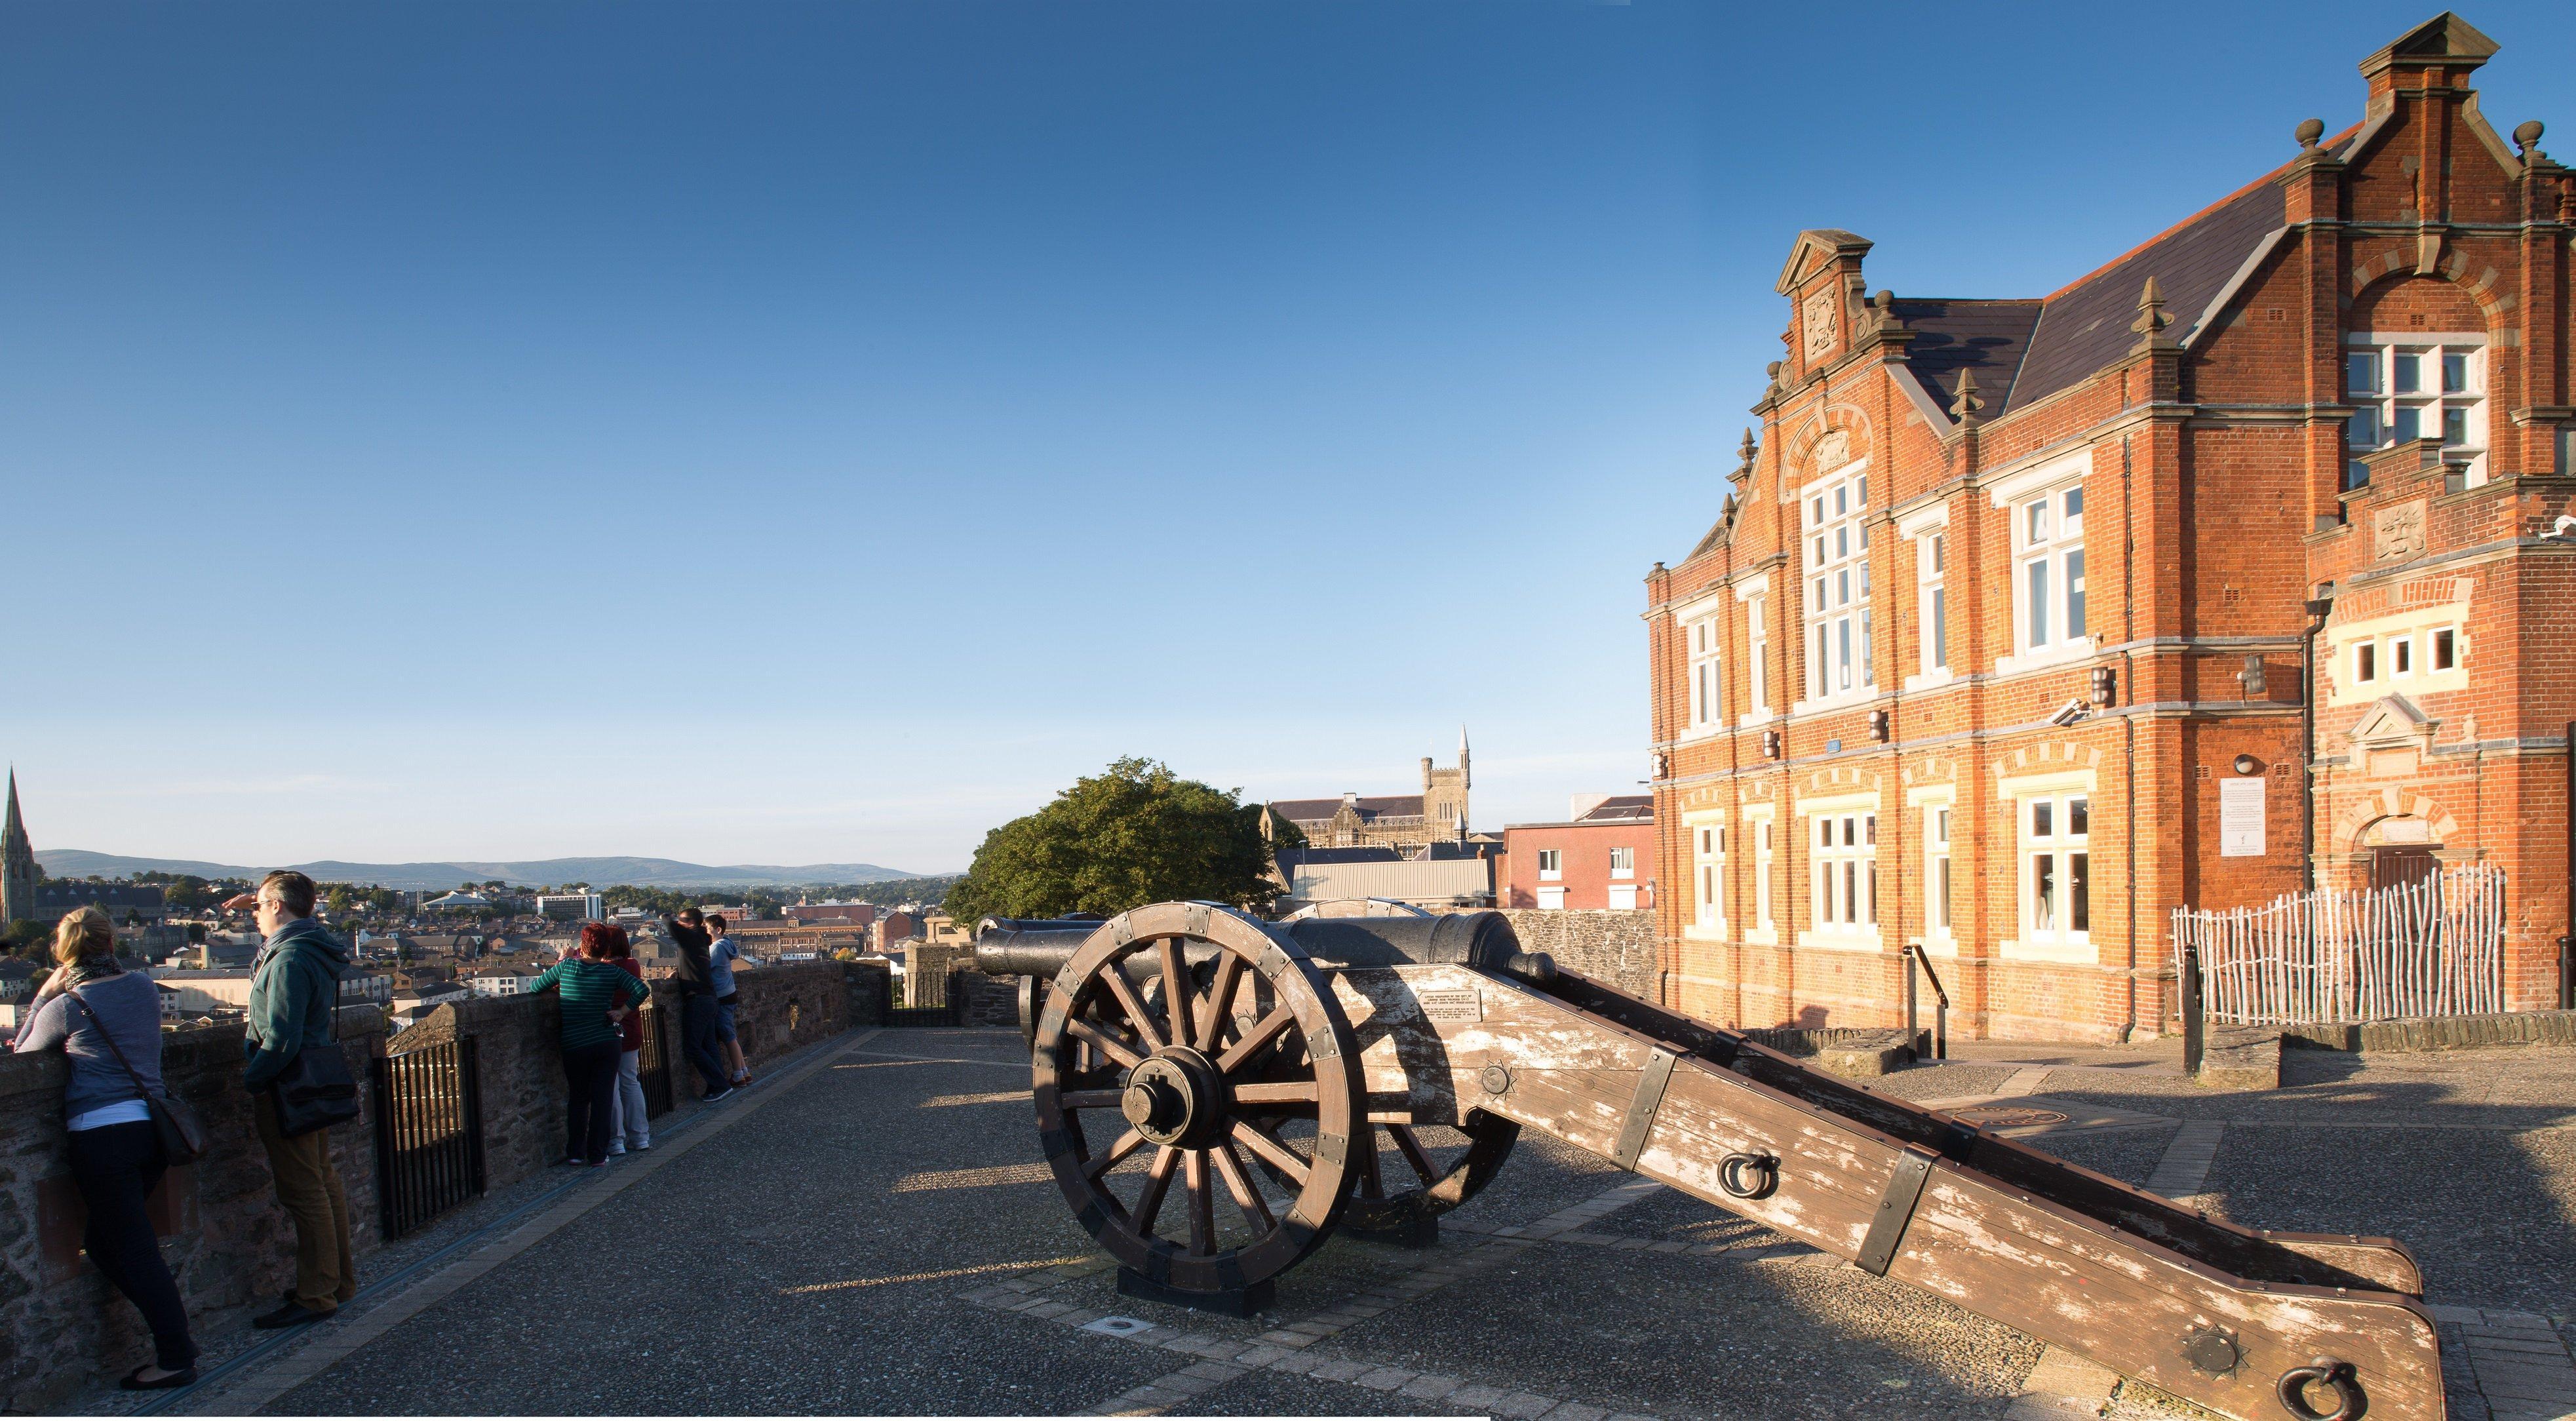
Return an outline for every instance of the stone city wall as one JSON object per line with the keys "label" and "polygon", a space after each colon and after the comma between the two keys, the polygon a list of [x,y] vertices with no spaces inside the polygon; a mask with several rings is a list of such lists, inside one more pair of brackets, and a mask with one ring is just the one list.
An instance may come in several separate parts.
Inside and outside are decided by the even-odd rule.
{"label": "stone city wall", "polygon": [[[60,1102],[69,1067],[60,1052],[0,1056],[0,1403],[15,1412],[46,1411],[83,1380],[119,1373],[152,1360],[151,1340],[138,1314],[87,1262],[80,1245],[85,1209],[68,1171]],[[170,1170],[152,1205],[165,1252],[191,1316],[273,1301],[293,1280],[294,1229],[276,1200],[266,1155],[255,1134],[251,1097],[241,1086],[243,1028],[237,1024],[185,1029],[165,1036],[162,1069],[167,1090],[196,1108],[208,1128],[210,1151],[196,1163]],[[352,1210],[353,1249],[362,1260],[380,1245],[371,1118],[332,1131],[333,1152]],[[342,1046],[356,1069],[382,1047],[382,1017],[370,1006],[340,1012]]]}
{"label": "stone city wall", "polygon": [[1550,953],[1562,967],[1650,1001],[1655,1000],[1655,937],[1651,910],[1580,910],[1504,909],[1525,951]]}
{"label": "stone city wall", "polygon": [[[68,1067],[59,1053],[0,1057],[0,1404],[13,1413],[52,1410],[78,1386],[150,1361],[150,1340],[135,1310],[88,1265],[80,1250],[83,1210],[68,1170],[59,1104]],[[188,1029],[164,1036],[164,1082],[204,1116],[212,1148],[203,1160],[170,1171],[153,1205],[164,1248],[192,1317],[271,1301],[292,1282],[293,1237],[252,1123],[251,1097],[240,1087],[241,1026]],[[564,1153],[565,1117],[556,995],[475,999],[442,1007],[389,1041],[399,1054],[469,1034],[476,1038],[488,1188],[498,1189],[540,1171]],[[750,970],[738,976],[737,1032],[754,1069],[854,1027],[884,1023],[890,990],[885,963],[814,962]],[[366,1258],[381,1246],[372,1092],[367,1116],[332,1131],[333,1150],[352,1206],[352,1245],[366,1283]],[[697,1076],[680,1058],[677,994],[657,982],[677,1106],[694,1110],[701,1094]],[[354,1070],[388,1048],[380,1013],[365,1006],[341,1011],[341,1036]]]}

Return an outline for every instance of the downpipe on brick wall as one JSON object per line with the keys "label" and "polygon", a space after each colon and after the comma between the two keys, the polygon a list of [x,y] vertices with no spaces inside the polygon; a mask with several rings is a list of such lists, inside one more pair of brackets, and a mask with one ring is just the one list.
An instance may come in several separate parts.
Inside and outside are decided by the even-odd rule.
{"label": "downpipe on brick wall", "polygon": [[[2129,978],[2127,1020],[2122,1039],[2134,1039],[2138,1028],[2137,973],[2139,966],[2137,902],[2137,793],[2135,759],[2136,717],[2134,713],[2122,716],[2124,730],[2126,827],[2126,871],[2125,888]],[[2134,647],[2134,570],[2135,552],[2132,492],[2132,436],[2122,436],[2121,466],[2124,539],[2123,560],[2123,644]],[[2124,650],[2120,690],[2135,705],[2134,651]],[[2163,1025],[2160,1000],[2158,1027]]]}
{"label": "downpipe on brick wall", "polygon": [[2334,598],[2333,583],[2324,583],[2318,596],[2307,601],[2304,608],[2313,620],[2302,637],[2302,727],[2301,762],[2302,813],[2301,817],[2303,882],[2305,890],[2312,893],[2317,887],[2314,850],[2315,750],[2315,645],[2328,620]]}

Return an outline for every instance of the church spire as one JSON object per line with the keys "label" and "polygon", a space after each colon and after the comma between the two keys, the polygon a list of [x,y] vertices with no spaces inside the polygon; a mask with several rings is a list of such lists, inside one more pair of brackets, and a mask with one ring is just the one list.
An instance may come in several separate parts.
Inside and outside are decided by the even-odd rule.
{"label": "church spire", "polygon": [[0,820],[0,922],[36,918],[39,870],[23,823],[13,765],[9,771],[5,820]]}

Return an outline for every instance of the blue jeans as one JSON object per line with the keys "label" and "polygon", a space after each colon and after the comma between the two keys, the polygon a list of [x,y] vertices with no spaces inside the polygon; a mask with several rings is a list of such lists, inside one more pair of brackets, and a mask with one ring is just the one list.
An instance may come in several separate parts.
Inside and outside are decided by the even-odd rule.
{"label": "blue jeans", "polygon": [[719,1008],[711,995],[689,994],[683,998],[683,1048],[688,1060],[701,1074],[706,1095],[727,1088],[730,1082],[729,1075],[715,1048],[718,1032]]}
{"label": "blue jeans", "polygon": [[734,1042],[738,1040],[736,1025],[736,1003],[730,995],[717,998],[718,1019],[717,1034],[725,1042]]}

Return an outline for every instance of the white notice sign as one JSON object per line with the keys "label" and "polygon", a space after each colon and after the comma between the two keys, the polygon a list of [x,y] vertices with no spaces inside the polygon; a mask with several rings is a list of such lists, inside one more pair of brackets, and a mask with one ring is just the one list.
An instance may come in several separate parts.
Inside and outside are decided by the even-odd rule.
{"label": "white notice sign", "polygon": [[2250,776],[2227,779],[2220,783],[2221,835],[2221,857],[2262,856],[2266,853],[2266,778]]}

